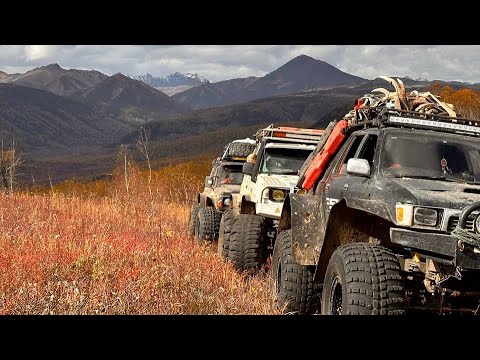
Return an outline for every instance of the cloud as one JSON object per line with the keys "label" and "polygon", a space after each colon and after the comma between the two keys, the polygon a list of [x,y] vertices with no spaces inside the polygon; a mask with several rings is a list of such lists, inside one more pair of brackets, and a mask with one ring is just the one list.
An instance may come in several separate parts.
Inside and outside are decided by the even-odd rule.
{"label": "cloud", "polygon": [[370,79],[382,75],[419,77],[433,79],[480,82],[480,45],[415,45],[409,46],[399,45],[169,45],[9,45],[0,47],[0,70],[8,72],[23,72],[35,67],[52,63],[56,63],[65,68],[94,69],[109,75],[119,72],[133,75],[148,73],[158,76],[165,76],[176,71],[198,73],[213,81],[218,81],[237,77],[262,76],[274,70],[296,56],[303,54],[325,61],[343,71]]}
{"label": "cloud", "polygon": [[29,62],[36,60],[48,58],[49,50],[49,46],[47,45],[29,45],[25,47],[24,51],[25,55],[25,59],[28,63]]}

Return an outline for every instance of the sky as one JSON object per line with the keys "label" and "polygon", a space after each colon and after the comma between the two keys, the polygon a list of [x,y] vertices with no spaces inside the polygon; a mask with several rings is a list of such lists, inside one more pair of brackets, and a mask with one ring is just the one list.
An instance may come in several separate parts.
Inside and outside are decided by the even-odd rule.
{"label": "sky", "polygon": [[137,75],[149,73],[155,76],[165,76],[175,72],[183,72],[197,73],[214,82],[234,78],[252,76],[263,76],[279,67],[296,56],[303,54],[324,61],[350,74],[370,79],[383,75],[449,81],[454,80],[474,83],[480,81],[480,46],[475,45],[284,45],[0,45],[0,70],[8,73],[23,72],[39,66],[55,63],[66,69],[75,68],[101,71],[109,76],[119,72],[131,75]]}

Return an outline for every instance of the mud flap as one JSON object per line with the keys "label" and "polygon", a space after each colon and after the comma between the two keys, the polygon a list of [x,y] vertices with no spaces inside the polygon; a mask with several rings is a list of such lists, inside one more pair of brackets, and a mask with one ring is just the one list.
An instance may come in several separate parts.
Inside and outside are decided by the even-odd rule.
{"label": "mud flap", "polygon": [[323,210],[323,200],[321,196],[306,194],[290,194],[291,218],[291,222],[293,249],[293,256],[296,262],[301,265],[316,265],[319,259],[323,243],[326,225]]}

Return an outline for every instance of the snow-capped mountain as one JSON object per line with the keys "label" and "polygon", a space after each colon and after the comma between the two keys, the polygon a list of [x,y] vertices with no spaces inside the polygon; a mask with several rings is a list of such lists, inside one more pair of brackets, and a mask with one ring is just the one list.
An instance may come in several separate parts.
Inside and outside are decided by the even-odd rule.
{"label": "snow-capped mountain", "polygon": [[209,80],[196,73],[195,74],[189,73],[182,73],[176,72],[165,77],[155,77],[148,73],[144,75],[126,75],[133,79],[141,81],[153,87],[174,87],[187,85],[190,86],[195,86],[205,84],[211,82]]}

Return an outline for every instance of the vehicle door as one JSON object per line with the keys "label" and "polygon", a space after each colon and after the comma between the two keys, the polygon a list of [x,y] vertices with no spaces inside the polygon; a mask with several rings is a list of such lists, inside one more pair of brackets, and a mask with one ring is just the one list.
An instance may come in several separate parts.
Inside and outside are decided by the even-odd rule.
{"label": "vehicle door", "polygon": [[319,195],[324,197],[325,209],[325,219],[328,219],[331,208],[342,199],[344,192],[349,190],[348,189],[351,183],[347,178],[346,168],[348,160],[356,155],[359,150],[360,146],[363,142],[365,137],[365,133],[355,133],[348,139],[336,155],[317,186],[316,193],[317,191]]}
{"label": "vehicle door", "polygon": [[370,198],[370,188],[372,184],[372,176],[375,165],[375,154],[378,137],[377,133],[370,132],[365,135],[354,158],[367,160],[370,169],[370,173],[366,175],[362,175],[351,173],[347,173],[347,167],[346,163],[339,176],[343,176],[341,183],[343,183],[341,197],[346,199],[348,207],[350,207],[368,210],[370,208],[369,204]]}

